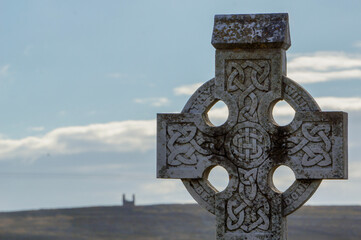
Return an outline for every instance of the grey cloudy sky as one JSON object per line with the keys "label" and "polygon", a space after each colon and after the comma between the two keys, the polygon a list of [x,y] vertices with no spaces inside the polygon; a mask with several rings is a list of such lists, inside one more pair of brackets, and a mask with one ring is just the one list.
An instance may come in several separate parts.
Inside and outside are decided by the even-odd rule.
{"label": "grey cloudy sky", "polygon": [[[323,110],[341,110],[349,112],[349,149],[350,181],[325,181],[308,203],[313,204],[361,204],[361,162],[359,158],[361,146],[361,33],[359,26],[361,1],[279,1],[256,0],[250,1],[184,1],[168,0],[110,1],[62,1],[42,0],[22,1],[0,0],[0,7],[0,169],[0,211],[27,209],[120,204],[122,193],[135,193],[139,204],[187,202],[193,201],[179,180],[155,180],[155,117],[158,112],[179,112],[193,91],[200,85],[214,76],[214,49],[210,43],[214,14],[284,12],[289,12],[292,44],[288,52],[288,76],[302,85],[316,98]],[[293,113],[282,105],[277,113],[281,120]],[[218,107],[213,114],[216,119],[225,114],[225,108]]]}

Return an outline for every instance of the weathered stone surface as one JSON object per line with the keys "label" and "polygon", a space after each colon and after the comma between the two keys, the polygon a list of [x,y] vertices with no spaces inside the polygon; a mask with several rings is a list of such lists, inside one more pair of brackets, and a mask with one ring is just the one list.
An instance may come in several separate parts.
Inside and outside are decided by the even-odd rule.
{"label": "weathered stone surface", "polygon": [[[180,114],[158,114],[157,145],[157,178],[180,178],[190,193],[198,203],[217,216],[217,239],[231,240],[236,239],[286,239],[286,216],[304,204],[317,189],[323,179],[347,179],[347,114],[343,112],[322,112],[312,97],[301,87],[286,76],[285,50],[290,45],[287,14],[266,14],[262,15],[244,15],[216,16],[212,43],[216,48],[216,77],[203,85],[193,94]],[[274,187],[272,177],[275,170],[279,165],[287,165],[295,172],[296,180],[291,187],[282,193]],[[286,126],[278,126],[272,116],[273,105],[284,98],[296,111],[295,117],[291,123]],[[207,180],[210,170],[217,165],[224,167],[228,172],[230,180],[226,189],[219,193]],[[209,121],[207,112],[220,99],[228,105],[229,117],[223,125],[216,127]],[[251,24],[259,35],[251,35],[245,30]],[[234,32],[229,33],[223,29],[230,29]]]}
{"label": "weathered stone surface", "polygon": [[246,14],[244,15],[216,15],[212,40],[212,44],[215,48],[220,49],[245,48],[279,48],[288,49],[291,45],[290,40],[288,20],[288,14]]}

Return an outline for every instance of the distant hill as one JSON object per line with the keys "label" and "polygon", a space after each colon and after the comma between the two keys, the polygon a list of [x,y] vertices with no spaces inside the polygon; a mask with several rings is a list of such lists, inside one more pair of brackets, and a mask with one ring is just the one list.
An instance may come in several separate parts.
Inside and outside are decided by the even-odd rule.
{"label": "distant hill", "polygon": [[[166,205],[137,206],[133,208],[124,208],[120,206],[108,207],[97,207],[66,209],[27,211],[4,213],[0,213],[0,240],[7,240],[134,240],[215,240],[215,217],[195,204],[181,205],[170,204]],[[288,217],[288,240],[361,240],[361,206],[305,206],[295,213]]]}

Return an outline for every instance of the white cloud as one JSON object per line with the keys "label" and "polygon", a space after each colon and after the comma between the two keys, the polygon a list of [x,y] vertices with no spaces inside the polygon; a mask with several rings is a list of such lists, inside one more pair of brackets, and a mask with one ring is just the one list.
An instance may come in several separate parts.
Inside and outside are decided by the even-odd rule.
{"label": "white cloud", "polygon": [[288,63],[288,76],[292,79],[300,83],[311,83],[331,81],[336,80],[340,80],[361,79],[361,55],[342,53],[344,52],[317,52],[312,54],[298,55],[294,55]]}
{"label": "white cloud", "polygon": [[360,111],[361,109],[361,97],[318,97],[320,98],[316,98],[317,103],[319,104],[323,111],[324,110],[328,110],[349,111]]}
{"label": "white cloud", "polygon": [[148,104],[152,106],[158,107],[163,106],[169,104],[169,100],[167,98],[163,97],[158,97],[160,98],[138,98],[134,99],[135,104],[136,103],[143,104]]}
{"label": "white cloud", "polygon": [[361,55],[354,55],[348,54],[341,52],[317,52],[312,54],[295,56],[291,60],[288,64],[288,69],[292,70],[299,69],[311,69],[321,71],[325,71],[333,69],[346,69],[358,67],[361,67]]}
{"label": "white cloud", "polygon": [[155,120],[130,121],[113,122],[102,124],[93,124],[85,126],[78,126],[59,128],[52,131],[40,137],[32,136],[20,139],[0,139],[0,159],[7,159],[16,157],[31,160],[38,158],[47,154],[55,155],[58,154],[71,154],[87,152],[107,152],[105,151],[121,152],[144,151],[154,149],[155,145],[156,125]]}
{"label": "white cloud", "polygon": [[300,83],[308,83],[323,82],[335,80],[340,80],[361,79],[361,69],[348,69],[350,70],[335,71],[323,72],[319,72],[311,70],[295,71],[290,71],[288,75],[290,78],[295,80]]}
{"label": "white cloud", "polygon": [[203,84],[201,83],[194,83],[196,84],[186,85],[180,86],[173,89],[175,95],[191,95]]}

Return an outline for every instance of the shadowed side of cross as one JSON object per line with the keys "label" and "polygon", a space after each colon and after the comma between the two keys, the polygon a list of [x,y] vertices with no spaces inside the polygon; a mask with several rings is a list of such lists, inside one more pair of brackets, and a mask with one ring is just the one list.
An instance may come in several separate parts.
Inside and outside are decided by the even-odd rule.
{"label": "shadowed side of cross", "polygon": [[[200,205],[216,215],[217,221],[217,239],[286,239],[286,216],[304,204],[316,190],[323,179],[347,179],[347,114],[342,112],[322,112],[312,97],[301,87],[293,81],[286,77],[286,51],[290,45],[288,14],[260,14],[258,15],[216,15],[212,43],[216,50],[216,77],[199,88],[188,101],[181,114],[158,114],[157,139],[157,178],[180,178],[190,193]],[[275,188],[272,179],[273,173],[279,165],[287,165],[295,172],[296,180],[291,187],[282,193]],[[289,125],[282,127],[276,124],[271,114],[274,105],[281,99],[287,101],[296,111],[295,117]],[[224,167],[231,178],[225,191],[218,192],[207,180],[210,170],[217,165]],[[229,117],[223,125],[216,127],[208,119],[207,111],[219,100],[225,101],[229,110]]]}

